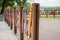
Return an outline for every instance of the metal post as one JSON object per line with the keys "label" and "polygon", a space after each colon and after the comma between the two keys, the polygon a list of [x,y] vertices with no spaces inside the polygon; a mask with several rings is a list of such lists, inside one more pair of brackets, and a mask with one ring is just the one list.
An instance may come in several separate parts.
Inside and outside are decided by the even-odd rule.
{"label": "metal post", "polygon": [[32,35],[31,33],[32,40],[39,40],[39,13],[40,15],[39,10],[39,3],[33,3],[32,6]]}

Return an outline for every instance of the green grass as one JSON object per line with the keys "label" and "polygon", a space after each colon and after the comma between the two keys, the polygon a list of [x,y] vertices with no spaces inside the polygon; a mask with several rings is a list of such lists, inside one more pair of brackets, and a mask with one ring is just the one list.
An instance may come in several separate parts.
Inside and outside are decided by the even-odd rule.
{"label": "green grass", "polygon": [[48,18],[54,18],[54,16],[53,15],[49,15]]}
{"label": "green grass", "polygon": [[[47,18],[46,15],[41,15],[40,18]],[[48,18],[54,18],[54,16],[52,15],[48,15]],[[60,18],[60,15],[55,15],[55,18]],[[30,16],[26,17],[29,18],[29,17]]]}
{"label": "green grass", "polygon": [[60,18],[60,16],[57,16],[56,14],[55,18]]}
{"label": "green grass", "polygon": [[[46,15],[41,15],[40,18],[47,18]],[[54,18],[54,16],[52,15],[48,15],[48,18]],[[55,18],[60,18],[60,15],[55,15]]]}
{"label": "green grass", "polygon": [[44,15],[40,16],[40,18],[47,18],[45,17],[47,16]]}

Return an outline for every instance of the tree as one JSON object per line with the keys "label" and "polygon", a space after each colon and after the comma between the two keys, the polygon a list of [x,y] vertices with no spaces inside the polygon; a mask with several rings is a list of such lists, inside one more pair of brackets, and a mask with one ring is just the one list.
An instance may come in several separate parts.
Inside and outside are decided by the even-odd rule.
{"label": "tree", "polygon": [[2,8],[1,13],[3,13],[4,9],[4,8],[9,7],[7,6],[13,7],[16,2],[18,6],[24,5],[26,2],[26,0],[21,0],[23,1],[19,0],[0,0],[0,4]]}
{"label": "tree", "polygon": [[24,6],[26,7],[24,8],[28,8],[31,7],[31,3],[29,2],[27,4],[26,2]]}
{"label": "tree", "polygon": [[16,1],[18,6],[25,5],[26,1],[27,0],[15,0],[15,3]]}
{"label": "tree", "polygon": [[6,8],[8,6],[13,6],[14,2],[13,4],[14,0],[2,0],[2,1],[1,7],[2,5],[1,14],[3,13],[5,7]]}

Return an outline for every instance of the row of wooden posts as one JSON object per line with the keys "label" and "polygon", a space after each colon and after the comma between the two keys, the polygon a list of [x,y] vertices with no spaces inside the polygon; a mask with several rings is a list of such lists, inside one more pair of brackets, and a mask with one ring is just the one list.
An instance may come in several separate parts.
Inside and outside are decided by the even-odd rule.
{"label": "row of wooden posts", "polygon": [[[47,19],[49,15],[53,15],[54,19],[55,18],[56,12],[55,11],[57,10],[50,10],[50,13],[49,10],[45,11],[42,12],[40,11],[41,12],[40,15],[41,16],[42,15],[46,15],[46,17]],[[58,15],[59,15],[59,14],[58,13]]]}
{"label": "row of wooden posts", "polygon": [[[10,26],[11,30],[13,31],[15,35],[18,35],[20,39],[18,40],[24,40],[24,19],[25,21],[24,16],[24,7],[22,6],[18,9],[14,8],[10,8],[10,9],[5,8],[3,14],[4,14],[4,18],[5,22],[9,25],[7,26]],[[32,40],[39,40],[39,11],[40,13],[39,8],[39,3],[33,3],[31,9],[30,7],[28,14],[29,12],[29,18],[27,26],[28,24],[27,28],[28,26],[28,37],[27,35],[28,39],[29,40],[30,37],[31,39]],[[32,28],[32,32],[31,30]],[[27,14],[27,11],[26,12]],[[27,15],[26,14],[26,16],[27,16]],[[26,20],[27,20],[27,19],[26,18]],[[27,23],[27,22],[26,21],[26,23]],[[32,25],[31,26],[31,24],[32,24]],[[20,34],[17,34],[18,33]]]}

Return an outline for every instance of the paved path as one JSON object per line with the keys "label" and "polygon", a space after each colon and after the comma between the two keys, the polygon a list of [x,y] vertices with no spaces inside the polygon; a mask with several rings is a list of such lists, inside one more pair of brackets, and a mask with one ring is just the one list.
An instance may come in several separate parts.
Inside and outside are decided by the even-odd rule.
{"label": "paved path", "polygon": [[60,17],[59,19],[57,18],[53,19],[55,18],[43,18],[41,20],[40,18],[40,23],[39,27],[40,25],[39,32],[39,40],[60,40]]}
{"label": "paved path", "polygon": [[[56,18],[41,18],[39,21],[39,40],[60,40],[60,19]],[[0,40],[18,40],[15,38],[17,38],[10,29],[4,21],[0,21]],[[27,40],[27,36],[25,31],[25,37],[24,35],[25,38],[23,39]],[[0,18],[0,20],[1,20],[1,19]]]}
{"label": "paved path", "polygon": [[[39,40],[60,40],[60,18],[40,18],[39,23]],[[25,33],[25,40],[27,40],[27,37]]]}
{"label": "paved path", "polygon": [[17,40],[16,37],[7,25],[3,20],[1,23],[0,21],[0,40]]}

